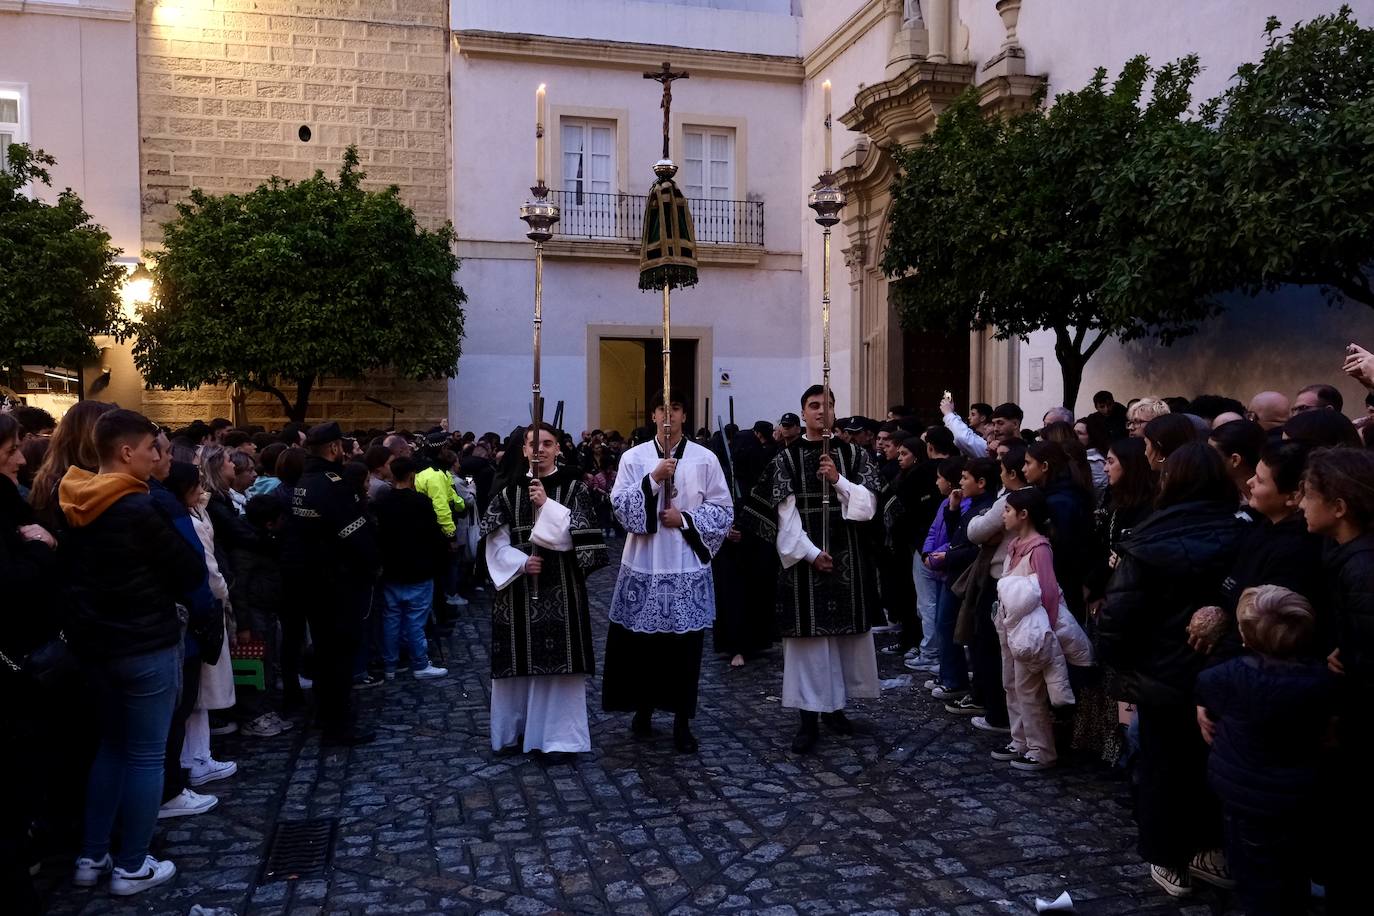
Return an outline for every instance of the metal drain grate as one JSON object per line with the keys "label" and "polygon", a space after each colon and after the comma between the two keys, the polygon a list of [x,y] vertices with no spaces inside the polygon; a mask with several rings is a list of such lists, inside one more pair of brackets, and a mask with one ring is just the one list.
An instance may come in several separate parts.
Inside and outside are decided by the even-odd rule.
{"label": "metal drain grate", "polygon": [[331,864],[338,821],[332,818],[281,822],[277,824],[268,847],[268,854],[263,873],[263,880],[287,880],[322,874]]}

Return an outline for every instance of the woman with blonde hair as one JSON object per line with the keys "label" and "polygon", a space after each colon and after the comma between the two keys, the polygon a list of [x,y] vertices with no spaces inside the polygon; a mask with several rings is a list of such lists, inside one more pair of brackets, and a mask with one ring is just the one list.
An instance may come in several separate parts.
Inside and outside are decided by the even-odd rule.
{"label": "woman with blonde hair", "polygon": [[1127,412],[1127,431],[1129,436],[1137,438],[1143,437],[1145,425],[1157,417],[1171,413],[1170,407],[1164,400],[1154,397],[1146,397],[1136,401],[1129,406]]}
{"label": "woman with blonde hair", "polygon": [[94,438],[94,427],[100,416],[119,407],[114,403],[85,400],[73,405],[62,418],[50,440],[44,459],[34,476],[29,499],[37,520],[46,530],[56,533],[67,525],[58,504],[58,485],[69,468],[75,466],[94,473],[99,465]]}

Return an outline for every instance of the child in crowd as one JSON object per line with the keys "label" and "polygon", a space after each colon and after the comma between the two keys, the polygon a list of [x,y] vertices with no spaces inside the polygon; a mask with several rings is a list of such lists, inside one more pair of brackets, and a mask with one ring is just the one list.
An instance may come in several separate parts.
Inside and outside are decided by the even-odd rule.
{"label": "child in crowd", "polygon": [[1251,652],[1201,672],[1195,690],[1198,723],[1211,748],[1208,764],[1208,782],[1222,802],[1226,859],[1246,916],[1284,916],[1306,913],[1309,892],[1309,846],[1317,829],[1310,816],[1316,808],[1320,753],[1330,724],[1335,692],[1334,678],[1320,662],[1309,657],[1315,626],[1315,613],[1306,598],[1281,586],[1264,585],[1244,591],[1236,609],[1243,644]]}
{"label": "child in crowd", "polygon": [[[994,759],[1009,762],[1013,768],[1032,772],[1052,768],[1058,761],[1045,674],[1051,666],[1014,653],[1009,638],[1009,631],[1020,621],[1009,619],[1009,607],[1001,607],[998,612],[1004,687],[1011,731],[1011,743],[991,753]],[[1044,492],[1034,486],[1008,493],[1003,511],[1003,524],[1011,541],[1004,566],[1005,572],[999,583],[999,593],[1005,606],[1016,577],[1034,577],[1038,586],[1040,604],[1047,616],[1050,641],[1047,654],[1058,648],[1054,631],[1062,614],[1066,614],[1060,587],[1054,572],[1053,553],[1046,533],[1049,526],[1049,507]]]}
{"label": "child in crowd", "polygon": [[206,486],[207,467],[201,467],[201,487],[188,487],[184,495],[184,501],[190,513],[193,527],[203,546],[210,590],[225,617],[225,623],[219,632],[219,651],[210,643],[198,639],[202,665],[198,699],[186,722],[186,731],[181,756],[182,766],[190,771],[188,783],[196,788],[234,775],[238,771],[236,762],[215,760],[211,754],[209,710],[231,709],[236,703],[228,637],[234,626],[228,587],[220,568],[220,558],[216,552],[214,528],[206,508],[209,501],[209,492]]}
{"label": "child in crowd", "polygon": [[[976,559],[979,549],[969,538],[968,527],[970,520],[989,508],[997,499],[996,487],[1000,480],[1000,465],[992,458],[973,458],[966,463],[960,475],[959,483],[942,510],[949,542],[944,555],[944,569],[946,576],[937,605],[937,628],[941,650],[940,684],[931,689],[931,696],[952,705],[968,696],[969,676],[965,648],[955,637],[958,619],[966,590],[961,586],[956,594],[955,585]],[[982,707],[961,705],[960,711],[972,715],[983,714]]]}
{"label": "child in crowd", "polygon": [[[949,543],[946,515],[940,510],[935,516],[922,549],[923,563],[939,584],[940,596],[937,600],[937,629],[940,618],[940,605],[952,599],[946,599],[945,564]],[[966,670],[961,684],[956,672],[964,669],[962,649],[952,642],[953,616],[950,620],[950,637],[947,641],[937,632],[936,642],[939,653],[938,676],[926,682],[926,689],[940,687],[952,690],[967,683]],[[948,500],[957,488],[966,462],[962,457],[951,457],[941,462],[937,469],[937,487],[942,497]],[[960,499],[958,512],[967,512],[971,500]]]}

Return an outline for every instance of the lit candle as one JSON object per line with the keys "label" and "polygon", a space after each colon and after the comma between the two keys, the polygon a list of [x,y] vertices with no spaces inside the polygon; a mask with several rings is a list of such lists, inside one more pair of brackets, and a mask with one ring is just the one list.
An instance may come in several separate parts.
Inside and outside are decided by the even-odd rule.
{"label": "lit candle", "polygon": [[824,103],[824,122],[825,126],[824,141],[824,173],[830,173],[832,169],[831,132],[832,128],[831,123],[832,118],[831,87],[831,81],[827,80],[822,83]]}
{"label": "lit candle", "polygon": [[546,84],[540,84],[536,93],[536,184],[543,184],[545,180],[545,160],[544,133]]}

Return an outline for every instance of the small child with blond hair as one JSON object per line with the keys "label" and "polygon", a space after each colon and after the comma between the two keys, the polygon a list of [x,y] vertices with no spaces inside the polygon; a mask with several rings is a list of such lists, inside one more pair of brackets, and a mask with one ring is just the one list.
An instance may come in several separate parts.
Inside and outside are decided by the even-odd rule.
{"label": "small child with blond hair", "polygon": [[1334,704],[1334,681],[1322,661],[1312,655],[1315,614],[1309,602],[1299,594],[1279,586],[1265,585],[1245,590],[1236,606],[1239,629],[1248,653],[1201,672],[1195,690],[1199,726],[1212,749],[1208,763],[1208,782],[1222,802],[1226,859],[1246,916],[1283,916],[1305,912],[1309,891],[1309,849],[1318,833],[1310,819],[1317,788],[1320,759]]}

